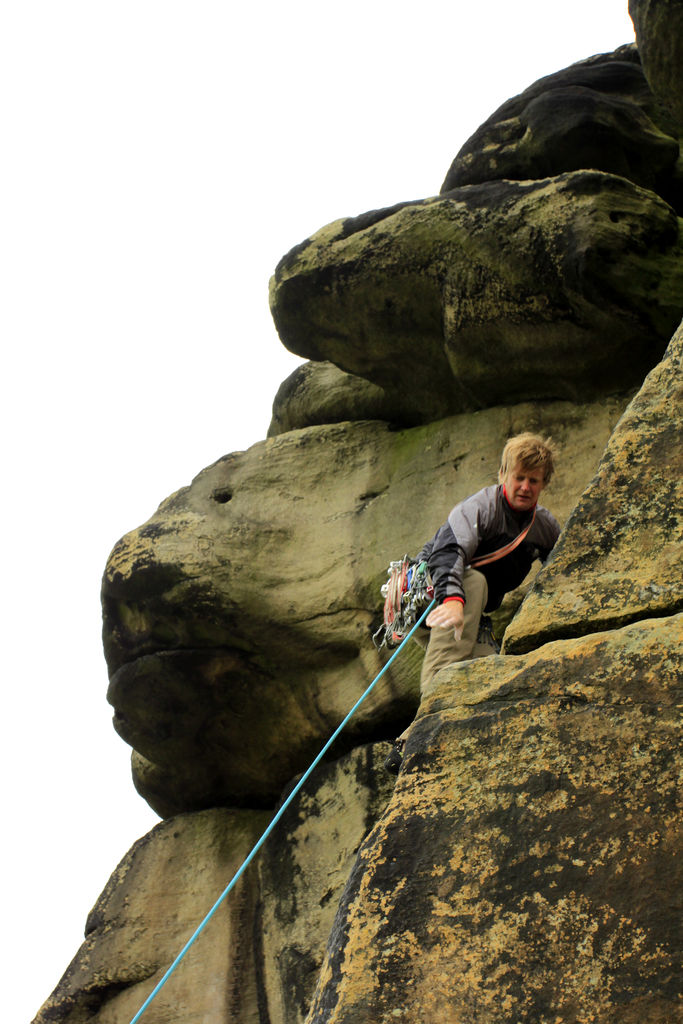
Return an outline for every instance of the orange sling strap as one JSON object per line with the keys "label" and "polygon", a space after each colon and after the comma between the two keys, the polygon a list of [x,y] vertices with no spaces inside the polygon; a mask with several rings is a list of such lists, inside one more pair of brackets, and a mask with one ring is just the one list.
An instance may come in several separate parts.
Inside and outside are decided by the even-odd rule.
{"label": "orange sling strap", "polygon": [[506,545],[491,553],[471,560],[469,564],[473,568],[489,564],[505,556],[510,553],[520,545],[533,525],[536,513],[536,507],[534,507],[532,519],[528,526],[513,540]]}

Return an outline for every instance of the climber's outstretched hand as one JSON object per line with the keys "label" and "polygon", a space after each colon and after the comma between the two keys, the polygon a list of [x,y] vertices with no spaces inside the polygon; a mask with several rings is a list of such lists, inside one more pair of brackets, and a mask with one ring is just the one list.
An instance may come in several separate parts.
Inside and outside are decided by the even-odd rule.
{"label": "climber's outstretched hand", "polygon": [[431,611],[426,620],[426,626],[431,627],[449,628],[453,629],[456,639],[460,639],[464,625],[464,605],[459,601],[447,601]]}

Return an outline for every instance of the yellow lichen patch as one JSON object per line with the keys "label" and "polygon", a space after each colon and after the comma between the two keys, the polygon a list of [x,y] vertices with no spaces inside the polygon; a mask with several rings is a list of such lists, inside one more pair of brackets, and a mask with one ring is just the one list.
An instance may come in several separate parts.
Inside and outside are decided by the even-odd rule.
{"label": "yellow lichen patch", "polygon": [[[596,636],[552,643],[543,649],[514,658],[490,658],[441,672],[408,736],[405,761],[389,807],[363,849],[353,896],[343,911],[343,926],[351,941],[344,947],[343,966],[326,975],[328,991],[335,991],[335,1021],[385,1020],[397,1006],[424,1022],[484,1020],[493,1022],[590,1021],[613,1024],[619,1006],[646,1000],[653,985],[666,984],[680,923],[668,895],[681,873],[674,854],[681,823],[675,784],[680,775],[680,717],[672,700],[677,695],[673,672],[680,659],[670,640],[681,631],[679,615],[670,621],[652,620]],[[475,701],[460,703],[469,679],[475,681]],[[405,931],[411,941],[388,942]]]}

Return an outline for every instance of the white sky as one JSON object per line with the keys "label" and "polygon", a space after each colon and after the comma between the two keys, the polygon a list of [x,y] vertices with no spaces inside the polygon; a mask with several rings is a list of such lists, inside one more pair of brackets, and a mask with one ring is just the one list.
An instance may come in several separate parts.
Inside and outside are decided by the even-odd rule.
{"label": "white sky", "polygon": [[81,942],[86,915],[123,853],[158,820],[131,787],[128,749],[112,730],[100,638],[99,581],[109,551],[119,536],[148,518],[161,500],[218,457],[265,437],[274,391],[298,363],[277,342],[267,304],[268,278],[281,255],[317,228],[339,217],[436,193],[459,146],[498,105],[542,75],[634,39],[626,0],[410,2],[378,0],[260,2],[239,9],[215,0],[20,1],[0,14],[0,124],[3,146],[0,236],[4,370],[2,377],[3,517],[4,808],[3,877],[6,934],[13,936],[3,1019],[27,1023],[52,990]]}

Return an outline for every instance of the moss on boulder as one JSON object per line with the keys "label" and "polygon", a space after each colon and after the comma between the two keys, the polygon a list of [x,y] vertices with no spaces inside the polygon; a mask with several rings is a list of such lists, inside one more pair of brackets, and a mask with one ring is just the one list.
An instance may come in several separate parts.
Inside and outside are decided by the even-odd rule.
{"label": "moss on boulder", "polygon": [[539,181],[497,181],[455,189],[438,198],[399,206],[328,226],[283,257],[271,283],[271,308],[282,342],[297,355],[333,364],[382,388],[390,404],[401,411],[403,423],[425,422],[458,412],[536,399],[582,400],[637,385],[663,352],[683,310],[683,265],[678,217],[662,199],[620,177],[595,171],[579,171]]}

